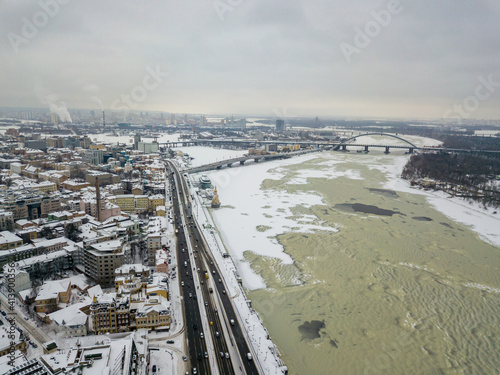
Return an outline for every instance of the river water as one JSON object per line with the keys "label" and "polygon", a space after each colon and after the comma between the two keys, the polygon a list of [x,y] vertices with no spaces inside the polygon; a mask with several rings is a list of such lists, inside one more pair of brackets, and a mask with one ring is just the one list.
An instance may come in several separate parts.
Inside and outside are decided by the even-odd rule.
{"label": "river water", "polygon": [[[399,178],[388,172],[385,163],[393,165],[393,157],[404,161],[408,156],[327,152],[294,164],[280,167],[276,178],[265,178],[260,187],[262,195],[309,194],[321,197],[321,204],[306,205],[290,200],[283,202],[290,213],[286,219],[296,221],[298,226],[274,235],[269,231],[269,246],[276,240],[293,261],[285,262],[276,257],[263,255],[261,248],[252,251],[248,244],[256,232],[266,232],[272,228],[272,223],[263,221],[257,228],[247,228],[245,234],[224,232],[224,212],[232,211],[238,215],[238,205],[252,205],[255,193],[239,201],[230,199],[230,190],[244,189],[235,179],[221,194],[222,203],[227,196],[230,205],[212,213],[227,245],[234,258],[238,258],[238,243],[247,244],[240,263],[248,266],[265,282],[265,287],[248,291],[254,307],[258,311],[290,370],[290,374],[499,374],[500,365],[500,249],[482,240],[466,226],[453,221],[429,205],[424,195],[386,189],[389,179]],[[299,223],[305,220],[325,229],[301,231]],[[246,211],[240,219],[259,214]],[[272,221],[273,213],[264,215]]]}

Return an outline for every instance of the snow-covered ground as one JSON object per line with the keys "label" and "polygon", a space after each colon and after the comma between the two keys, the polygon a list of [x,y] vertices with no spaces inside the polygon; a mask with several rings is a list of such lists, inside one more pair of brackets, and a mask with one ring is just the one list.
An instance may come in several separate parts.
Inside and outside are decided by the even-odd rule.
{"label": "snow-covered ground", "polygon": [[[440,191],[424,190],[417,188],[411,187],[408,181],[398,178],[405,163],[405,159],[400,159],[399,162],[383,170],[395,178],[389,179],[384,188],[414,194],[421,194],[426,196],[427,200],[435,209],[444,214],[454,221],[464,224],[477,233],[480,238],[487,242],[500,247],[500,215],[495,208],[484,208],[478,203],[470,203],[458,197],[451,197],[444,192]],[[374,164],[373,168],[378,168]]]}
{"label": "snow-covered ground", "polygon": [[242,156],[248,152],[247,150],[235,150],[220,148],[215,148],[199,146],[193,146],[191,147],[184,147],[174,148],[174,150],[179,150],[193,158],[194,158],[191,162],[190,166],[195,167],[200,165],[212,163],[218,161],[229,159]]}

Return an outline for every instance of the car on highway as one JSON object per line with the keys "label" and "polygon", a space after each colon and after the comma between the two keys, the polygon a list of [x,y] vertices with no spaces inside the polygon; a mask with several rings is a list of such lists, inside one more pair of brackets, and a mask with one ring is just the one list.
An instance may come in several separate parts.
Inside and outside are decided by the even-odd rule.
{"label": "car on highway", "polygon": [[184,286],[185,285],[183,280],[182,282],[181,280],[181,286]]}
{"label": "car on highway", "polygon": [[189,298],[192,298],[192,293],[189,293]]}
{"label": "car on highway", "polygon": [[203,332],[200,332],[200,338],[203,339],[204,337],[204,336]]}
{"label": "car on highway", "polygon": [[220,353],[221,358],[224,358],[224,354],[225,353],[221,352]]}
{"label": "car on highway", "polygon": [[184,354],[184,356],[182,356],[183,361],[186,362],[187,362],[187,358]]}
{"label": "car on highway", "polygon": [[205,306],[208,306],[208,302],[205,302]]}
{"label": "car on highway", "polygon": [[215,337],[219,337],[220,335],[218,331],[215,332]]}
{"label": "car on highway", "polygon": [[222,282],[220,278],[219,278],[218,282],[219,281],[220,284]]}
{"label": "car on highway", "polygon": [[247,355],[246,355],[248,360],[251,361],[252,359],[251,353],[247,353]]}
{"label": "car on highway", "polygon": [[228,352],[226,352],[225,355],[225,356],[228,360],[230,357]]}
{"label": "car on highway", "polygon": [[221,293],[226,294],[226,291],[224,290],[221,291],[223,292]]}
{"label": "car on highway", "polygon": [[174,340],[167,340],[166,343],[169,344],[174,344]]}
{"label": "car on highway", "polygon": [[193,368],[192,373],[194,375],[198,374],[197,373],[197,368]]}

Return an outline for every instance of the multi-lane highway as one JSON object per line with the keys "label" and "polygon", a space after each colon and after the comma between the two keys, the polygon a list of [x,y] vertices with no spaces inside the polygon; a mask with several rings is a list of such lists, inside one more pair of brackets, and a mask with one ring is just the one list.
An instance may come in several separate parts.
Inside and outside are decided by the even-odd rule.
{"label": "multi-lane highway", "polygon": [[[171,177],[171,195],[173,211],[177,233],[177,244],[176,248],[177,252],[179,279],[181,283],[181,294],[183,298],[183,302],[186,330],[185,329],[189,350],[189,358],[192,368],[196,368],[199,374],[212,374],[208,357],[208,353],[206,341],[202,335],[203,330],[201,322],[201,315],[196,298],[196,289],[193,278],[193,272],[187,247],[186,236],[182,222],[182,218],[180,213],[178,193],[175,182]],[[207,358],[204,354],[207,353]]]}
{"label": "multi-lane highway", "polygon": [[[192,207],[192,202],[186,182],[172,163],[168,163],[169,169],[169,176],[172,189],[172,203],[176,228],[178,232],[177,248],[179,264],[179,273],[181,277],[181,287],[183,296],[186,319],[186,328],[191,364],[199,369],[200,374],[211,374],[209,362],[205,357],[207,345],[207,334],[211,337],[214,353],[208,353],[211,360],[215,362],[221,374],[245,374],[259,375],[254,359],[248,359],[249,348],[235,313],[230,297],[226,292],[225,282],[198,228],[191,211]],[[202,314],[206,316],[209,332],[204,332],[204,338],[199,338],[202,331]],[[239,358],[233,358],[230,353],[237,353]]]}

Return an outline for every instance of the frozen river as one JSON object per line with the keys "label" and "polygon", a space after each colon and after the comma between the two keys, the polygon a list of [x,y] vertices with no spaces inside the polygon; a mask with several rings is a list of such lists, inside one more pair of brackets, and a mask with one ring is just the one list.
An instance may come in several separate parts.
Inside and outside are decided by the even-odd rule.
{"label": "frozen river", "polygon": [[[500,366],[499,342],[500,332],[500,282],[499,219],[461,202],[411,189],[398,177],[409,156],[374,152],[367,154],[329,152],[292,159],[211,172],[209,176],[220,192],[222,207],[211,212],[226,244],[236,262],[254,305],[262,317],[292,374],[471,374],[494,373]],[[430,140],[412,139],[428,146]]]}

